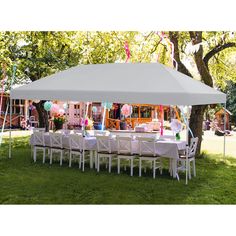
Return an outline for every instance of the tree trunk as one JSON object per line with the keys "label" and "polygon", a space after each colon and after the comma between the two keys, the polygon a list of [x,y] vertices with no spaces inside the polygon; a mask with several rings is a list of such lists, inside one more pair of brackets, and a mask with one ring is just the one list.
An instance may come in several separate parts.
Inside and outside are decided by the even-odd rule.
{"label": "tree trunk", "polygon": [[201,146],[203,131],[203,125],[204,113],[207,107],[207,105],[194,105],[196,106],[192,106],[192,108],[190,118],[190,129],[192,130],[194,137],[198,137],[199,139],[198,145],[197,148],[197,155],[199,155],[201,150]]}
{"label": "tree trunk", "polygon": [[48,117],[48,112],[44,109],[43,104],[46,101],[41,101],[38,103],[34,103],[35,106],[37,110],[38,114],[39,122],[39,126],[40,128],[44,128],[45,126],[45,131],[48,132],[49,130],[49,124],[48,120],[49,116]]}

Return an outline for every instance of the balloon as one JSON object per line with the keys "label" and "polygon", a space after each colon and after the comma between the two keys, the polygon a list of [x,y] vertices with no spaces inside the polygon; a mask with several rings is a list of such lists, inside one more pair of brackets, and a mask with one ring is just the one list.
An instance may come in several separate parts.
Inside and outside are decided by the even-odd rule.
{"label": "balloon", "polygon": [[181,122],[177,119],[172,119],[170,126],[172,131],[176,133],[178,133],[182,130],[182,126]]}
{"label": "balloon", "polygon": [[121,113],[126,117],[130,116],[132,113],[132,106],[128,105],[129,104],[124,104],[121,109]]}
{"label": "balloon", "polygon": [[107,107],[105,108],[109,110],[113,107],[113,103],[105,102],[103,102],[102,105],[102,107]]}
{"label": "balloon", "polygon": [[68,104],[66,103],[65,104],[64,102],[63,107],[65,110],[68,108]]}
{"label": "balloon", "polygon": [[58,104],[52,104],[52,106],[50,110],[52,113],[58,113],[60,108],[59,108]]}
{"label": "balloon", "polygon": [[64,109],[59,109],[58,113],[61,115],[64,115],[65,111]]}
{"label": "balloon", "polygon": [[95,106],[92,107],[92,112],[96,113],[97,111],[97,107]]}
{"label": "balloon", "polygon": [[44,108],[46,111],[50,111],[51,108],[53,103],[50,101],[46,101],[44,104]]}

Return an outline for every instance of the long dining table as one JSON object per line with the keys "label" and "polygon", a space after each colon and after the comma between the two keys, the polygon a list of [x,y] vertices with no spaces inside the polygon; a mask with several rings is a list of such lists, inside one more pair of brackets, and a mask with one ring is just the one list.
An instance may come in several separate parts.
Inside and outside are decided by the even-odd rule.
{"label": "long dining table", "polygon": [[[155,147],[156,155],[165,158],[169,158],[173,177],[176,178],[177,174],[177,162],[179,158],[179,152],[185,150],[186,150],[186,148],[187,142],[182,140],[179,141],[167,139],[156,139],[156,143]],[[97,148],[97,144],[96,137],[94,136],[85,136],[84,139],[84,148],[86,151],[90,151],[90,168],[93,168],[94,162],[94,152],[96,152]],[[132,144],[131,142],[132,147],[132,151],[133,153],[138,155],[139,153],[139,143],[137,139],[133,135]],[[69,134],[64,133],[62,134],[62,138],[63,148],[70,150],[69,138]],[[117,150],[117,143],[115,134],[110,136],[111,140],[111,148],[112,152],[116,152]],[[45,132],[44,135],[45,144],[46,146],[50,146],[50,139],[49,132]],[[33,133],[30,138],[30,144],[34,146],[33,137]],[[96,162],[95,165],[96,167]]]}

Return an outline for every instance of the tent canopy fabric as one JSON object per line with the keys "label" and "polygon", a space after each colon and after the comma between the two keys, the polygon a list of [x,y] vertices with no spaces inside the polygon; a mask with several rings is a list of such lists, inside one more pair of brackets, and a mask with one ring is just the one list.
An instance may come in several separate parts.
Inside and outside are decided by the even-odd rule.
{"label": "tent canopy fabric", "polygon": [[11,90],[11,99],[31,99],[50,100],[73,101],[83,101],[129,103],[151,104],[174,105],[197,105],[222,103],[226,103],[226,95],[223,93],[214,89],[171,68],[158,63],[117,63],[113,64],[106,64],[84,65],[73,67],[69,69],[46,77],[26,85]]}

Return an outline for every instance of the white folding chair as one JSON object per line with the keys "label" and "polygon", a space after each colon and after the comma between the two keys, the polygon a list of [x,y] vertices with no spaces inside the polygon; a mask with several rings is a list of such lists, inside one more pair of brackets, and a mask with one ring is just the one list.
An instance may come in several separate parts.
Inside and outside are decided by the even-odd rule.
{"label": "white folding chair", "polygon": [[156,155],[155,140],[156,139],[151,138],[141,137],[137,137],[137,139],[139,142],[139,175],[141,178],[142,168],[142,161],[147,161],[151,162],[153,170],[153,178],[155,179],[156,174],[156,170],[159,169],[161,174],[162,174],[162,165],[161,158]]}
{"label": "white folding chair", "polygon": [[35,127],[36,124],[37,126],[38,127],[39,122],[35,120],[35,116],[30,116],[29,119],[30,127]]}
{"label": "white folding chair", "polygon": [[53,151],[55,153],[60,153],[60,165],[62,165],[63,153],[64,152],[63,145],[62,137],[63,137],[61,133],[54,133],[50,132],[49,134],[50,138],[50,164],[52,164]]}
{"label": "white folding chair", "polygon": [[133,176],[133,163],[136,156],[133,152],[132,149],[132,138],[130,137],[123,137],[117,136],[117,145],[118,153],[117,157],[118,161],[118,167],[117,165],[118,170],[117,170],[119,175],[120,173],[120,163],[121,159],[125,160],[129,160],[130,162],[130,175]]}
{"label": "white folding chair", "polygon": [[37,150],[42,150],[43,152],[43,163],[45,163],[45,153],[47,148],[50,148],[45,145],[44,134],[44,132],[38,131],[34,131],[33,134],[33,156],[34,162],[36,162],[37,156]]}
{"label": "white folding chair", "polygon": [[101,171],[100,170],[100,159],[103,158],[107,158],[108,160],[108,165],[109,173],[111,172],[112,162],[112,157],[113,159],[116,155],[116,153],[111,151],[111,138],[108,136],[96,136],[97,144],[97,172]]}
{"label": "white folding chair", "polygon": [[[177,167],[177,171],[186,171],[186,185],[189,177],[190,180],[191,179],[191,167],[192,169],[193,169],[193,173],[194,177],[196,177],[196,173],[195,156],[196,152],[198,143],[198,137],[194,137],[196,138],[191,138],[190,142],[190,146],[188,147],[187,145],[185,154],[180,154],[179,159],[180,166]],[[191,166],[191,162],[192,164],[192,168]]]}
{"label": "white folding chair", "polygon": [[82,135],[76,134],[70,134],[69,137],[69,149],[70,147],[69,154],[69,167],[71,167],[71,163],[72,161],[73,155],[78,156],[79,154],[79,168],[81,169],[82,158],[83,154],[83,139]]}

